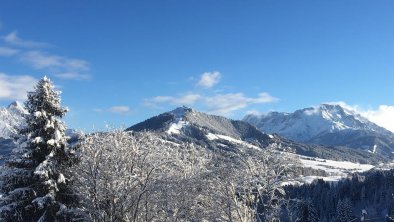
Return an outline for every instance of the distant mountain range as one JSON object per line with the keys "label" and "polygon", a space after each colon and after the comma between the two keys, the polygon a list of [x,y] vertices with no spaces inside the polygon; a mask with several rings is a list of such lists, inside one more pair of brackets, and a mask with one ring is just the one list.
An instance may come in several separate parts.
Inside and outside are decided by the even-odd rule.
{"label": "distant mountain range", "polygon": [[354,162],[371,163],[388,160],[385,156],[377,155],[361,150],[357,150],[346,147],[323,146],[296,142],[280,136],[267,134],[262,132],[254,126],[246,122],[237,120],[232,120],[224,117],[206,114],[187,107],[180,107],[168,112],[166,112],[129,127],[127,130],[131,131],[152,131],[161,134],[166,140],[190,142],[194,142],[212,149],[235,150],[237,146],[244,146],[254,148],[262,149],[270,144],[275,143],[279,144],[284,148],[301,155],[337,160],[346,160]]}
{"label": "distant mountain range", "polygon": [[[0,166],[3,162],[2,157],[6,156],[11,153],[12,149],[16,146],[12,137],[18,133],[18,128],[25,126],[25,119],[24,115],[28,113],[23,104],[19,102],[15,101],[6,107],[0,108]],[[74,144],[84,133],[70,129],[66,129],[66,134],[69,138],[69,143]]]}
{"label": "distant mountain range", "polygon": [[[340,106],[326,104],[317,107],[309,108],[290,113],[283,113],[273,112],[262,116],[250,115],[245,117],[244,121],[229,119],[221,116],[211,115],[186,107],[180,107],[151,118],[130,127],[126,130],[139,131],[152,131],[161,135],[163,139],[175,142],[179,141],[196,143],[211,149],[217,149],[235,151],[240,147],[263,149],[270,144],[275,143],[280,144],[283,149],[305,156],[336,160],[344,160],[363,163],[372,163],[385,162],[392,159],[393,145],[393,134],[351,111],[347,110]],[[7,108],[0,108],[0,155],[4,155],[9,152],[13,145],[10,137],[16,133],[18,128],[25,123],[23,115],[27,113],[22,104],[14,101]],[[70,141],[75,143],[82,133],[72,130],[67,130],[66,134],[71,137]]]}
{"label": "distant mountain range", "polygon": [[299,142],[311,144],[318,144],[328,146],[344,146],[373,153],[377,153],[388,157],[392,157],[394,150],[394,134],[391,132],[375,124],[351,110],[345,108],[339,105],[323,104],[322,105],[298,110],[292,113],[276,112],[272,112],[261,115],[248,115],[243,120],[255,126],[264,132],[268,133],[277,134],[283,137]]}
{"label": "distant mountain range", "polygon": [[8,107],[0,108],[0,137],[8,139],[9,138],[13,135],[17,133],[17,129],[24,124],[25,124],[25,120],[23,116],[23,115],[27,114],[27,112],[24,107],[20,102],[12,102]]}

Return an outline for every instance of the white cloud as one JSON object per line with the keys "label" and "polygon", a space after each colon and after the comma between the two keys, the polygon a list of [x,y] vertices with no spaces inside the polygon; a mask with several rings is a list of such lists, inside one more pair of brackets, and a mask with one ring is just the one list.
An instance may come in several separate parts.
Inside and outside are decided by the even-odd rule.
{"label": "white cloud", "polygon": [[278,100],[277,98],[273,97],[267,93],[264,92],[259,94],[256,98],[245,97],[242,93],[238,93],[220,94],[210,97],[205,98],[205,104],[211,114],[212,113],[225,116],[229,116],[233,115],[235,111],[248,107],[249,105],[256,104],[270,103]]}
{"label": "white cloud", "polygon": [[197,85],[204,88],[210,88],[217,84],[220,80],[221,79],[221,75],[220,72],[215,71],[213,72],[206,72],[202,74],[200,79]]}
{"label": "white cloud", "polygon": [[90,78],[90,75],[78,73],[76,72],[66,72],[64,73],[58,73],[54,74],[55,77],[63,79],[82,80],[85,80]]}
{"label": "white cloud", "polygon": [[15,49],[7,47],[0,47],[0,56],[11,56],[15,55],[20,51],[17,49]]}
{"label": "white cloud", "polygon": [[362,114],[370,120],[378,125],[387,129],[394,133],[394,106],[385,105],[381,105],[375,110],[368,110],[362,113]]}
{"label": "white cloud", "polygon": [[31,49],[16,49],[8,47],[0,47],[0,56],[10,56],[17,55],[17,58],[22,62],[35,69],[42,70],[53,75],[58,78],[72,80],[85,80],[91,77],[90,73],[89,75],[90,67],[89,63],[85,60],[67,57],[49,53],[39,49],[43,47],[51,46],[50,44],[41,42],[37,42],[23,39],[19,37],[17,32],[14,31],[2,37],[4,41],[10,45],[17,46],[24,48],[37,48],[33,50]]}
{"label": "white cloud", "polygon": [[40,51],[29,51],[25,53],[24,53],[22,57],[22,61],[30,65],[34,68],[39,69],[51,68],[56,67],[60,67],[64,66],[64,62],[63,64],[62,59],[60,56],[52,55],[47,54]]}
{"label": "white cloud", "polygon": [[259,116],[265,113],[257,110],[249,110],[245,112],[246,115],[250,115]]}
{"label": "white cloud", "polygon": [[113,106],[107,109],[103,109],[99,108],[94,109],[95,112],[106,112],[118,114],[122,114],[122,115],[126,114],[130,114],[131,112],[131,111],[130,107],[126,106]]}
{"label": "white cloud", "polygon": [[62,57],[62,59],[64,62],[64,67],[66,67],[70,69],[77,70],[83,70],[85,71],[90,69],[89,64],[87,61],[80,59],[73,59]]}
{"label": "white cloud", "polygon": [[64,56],[53,55],[45,52],[39,51],[27,51],[21,55],[21,60],[25,63],[31,66],[36,69],[43,70],[48,70],[53,73],[55,72],[54,76],[60,78],[65,79],[82,80],[89,79],[91,76],[85,73],[90,70],[89,63],[85,60],[63,57]]}
{"label": "white cloud", "polygon": [[30,76],[24,75],[11,76],[4,73],[0,73],[0,100],[23,100],[27,98],[27,92],[33,90],[34,86],[37,81],[36,79]]}
{"label": "white cloud", "polygon": [[205,96],[198,94],[193,94],[191,93],[183,95],[179,97],[167,96],[159,96],[155,97],[145,100],[145,105],[158,108],[162,108],[159,106],[164,104],[178,105],[194,105],[197,103],[209,112],[214,114],[226,116],[230,116],[234,114],[234,112],[247,107],[253,104],[259,104],[275,102],[279,99],[273,97],[267,93],[263,92],[258,95],[258,97],[253,98],[244,96],[244,93],[240,93],[216,94],[212,96]]}
{"label": "white cloud", "polygon": [[201,96],[202,95],[189,93],[190,94],[186,94],[179,97],[165,96],[158,96],[148,99],[145,100],[144,104],[147,106],[158,107],[158,104],[166,103],[174,105],[192,105],[196,103],[201,97]]}
{"label": "white cloud", "polygon": [[64,68],[68,70],[77,70],[84,71],[89,70],[89,66],[88,62],[80,59],[76,59],[64,57],[62,56],[54,55],[40,51],[29,51],[25,53],[24,53],[21,60],[30,65],[34,68],[38,69],[53,68]]}
{"label": "white cloud", "polygon": [[12,45],[29,48],[40,48],[53,46],[51,44],[43,42],[40,42],[28,40],[24,40],[19,37],[17,31],[13,31],[5,36],[3,38],[4,41],[9,44]]}
{"label": "white cloud", "polygon": [[357,113],[366,118],[372,122],[394,133],[394,106],[386,105],[381,105],[376,109],[370,109],[372,108],[367,109],[363,108],[358,105],[350,105],[342,101],[338,101],[340,102],[330,102],[327,104],[337,104],[345,108],[353,111]]}
{"label": "white cloud", "polygon": [[110,108],[109,107],[108,112],[120,114],[126,114],[130,112],[131,111],[129,107],[127,106],[114,106]]}

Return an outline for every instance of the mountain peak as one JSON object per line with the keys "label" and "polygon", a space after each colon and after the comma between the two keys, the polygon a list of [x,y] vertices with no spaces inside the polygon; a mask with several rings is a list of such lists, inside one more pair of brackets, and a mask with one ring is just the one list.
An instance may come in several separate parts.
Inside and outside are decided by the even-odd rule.
{"label": "mountain peak", "polygon": [[15,101],[6,107],[2,108],[0,108],[0,137],[6,138],[10,137],[17,132],[17,128],[18,128],[24,124],[25,124],[24,115],[28,113],[27,112],[21,102]]}
{"label": "mountain peak", "polygon": [[178,107],[171,111],[169,113],[173,114],[176,118],[180,118],[184,116],[187,112],[192,112],[196,111],[191,108],[186,106],[180,106],[182,107]]}
{"label": "mountain peak", "polygon": [[13,102],[7,106],[7,110],[12,111],[10,112],[15,112],[19,114],[27,114],[27,111],[22,103],[18,101],[15,101]]}
{"label": "mountain peak", "polygon": [[159,133],[163,133],[168,136],[174,136],[179,139],[202,140],[199,142],[206,141],[203,143],[208,143],[214,138],[231,138],[238,141],[243,140],[248,140],[252,138],[259,144],[266,146],[273,139],[268,135],[264,134],[255,127],[245,122],[237,120],[232,120],[221,116],[211,115],[206,113],[200,112],[185,106],[179,107],[171,111],[163,113],[136,124],[125,130],[142,131],[154,131]]}

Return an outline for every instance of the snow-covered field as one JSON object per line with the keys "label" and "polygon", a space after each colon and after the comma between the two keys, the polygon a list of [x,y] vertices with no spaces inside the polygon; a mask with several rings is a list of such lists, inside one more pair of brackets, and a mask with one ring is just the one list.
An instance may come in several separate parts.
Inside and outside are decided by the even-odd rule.
{"label": "snow-covered field", "polygon": [[[323,179],[324,181],[328,181],[335,182],[347,177],[350,174],[357,172],[364,172],[369,170],[375,167],[374,165],[366,164],[355,163],[347,161],[338,161],[313,157],[309,157],[291,153],[287,154],[294,156],[295,159],[299,159],[302,166],[306,168],[311,168],[317,170],[321,170],[327,173],[328,176],[317,176],[311,175],[305,176],[301,176],[293,181],[286,182],[285,184],[295,184],[310,183],[317,179]],[[218,140],[220,139],[228,141],[235,144],[239,144],[247,147],[256,149],[260,149],[259,147],[255,146],[244,141],[233,138],[228,136],[210,133],[206,135],[209,140]]]}
{"label": "snow-covered field", "polygon": [[298,157],[303,167],[308,168],[325,171],[329,176],[315,176],[311,175],[307,176],[301,176],[293,181],[287,182],[283,184],[294,184],[311,183],[317,179],[323,179],[324,181],[335,182],[347,177],[350,174],[358,172],[364,172],[370,170],[375,167],[374,165],[366,164],[355,163],[347,161],[338,161],[318,158],[308,157],[300,155],[292,154],[296,157]]}
{"label": "snow-covered field", "polygon": [[366,164],[362,164],[345,161],[339,161],[329,160],[317,158],[313,158],[301,156],[299,156],[300,158],[301,163],[306,167],[310,167],[310,168],[323,170],[331,174],[337,174],[341,175],[346,174],[350,172],[362,172],[367,171],[375,167],[374,165]]}

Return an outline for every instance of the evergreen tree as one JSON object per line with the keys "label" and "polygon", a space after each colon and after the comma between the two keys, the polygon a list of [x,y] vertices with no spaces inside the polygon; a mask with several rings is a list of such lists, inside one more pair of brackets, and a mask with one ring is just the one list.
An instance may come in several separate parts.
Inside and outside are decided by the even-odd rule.
{"label": "evergreen tree", "polygon": [[394,201],[393,197],[389,200],[388,205],[387,213],[386,217],[386,221],[394,221]]}
{"label": "evergreen tree", "polygon": [[352,213],[352,206],[351,202],[349,198],[344,198],[343,200],[339,200],[338,202],[337,209],[337,222],[347,222],[351,221],[354,217]]}
{"label": "evergreen tree", "polygon": [[296,221],[299,222],[317,222],[319,221],[319,217],[315,207],[314,206],[311,200],[306,200],[308,201],[302,201],[298,202],[297,207],[297,216]]}
{"label": "evergreen tree", "polygon": [[20,130],[19,147],[15,150],[13,156],[6,162],[6,169],[2,174],[2,191],[3,195],[0,200],[0,221],[60,221],[71,220],[80,213],[74,209],[76,199],[69,188],[70,182],[68,175],[67,168],[71,166],[73,160],[71,151],[67,146],[65,134],[65,124],[60,120],[68,110],[60,105],[60,92],[56,91],[51,81],[46,76],[39,81],[35,87],[35,91],[28,93],[28,100],[24,103],[28,112],[26,119],[26,127]]}

